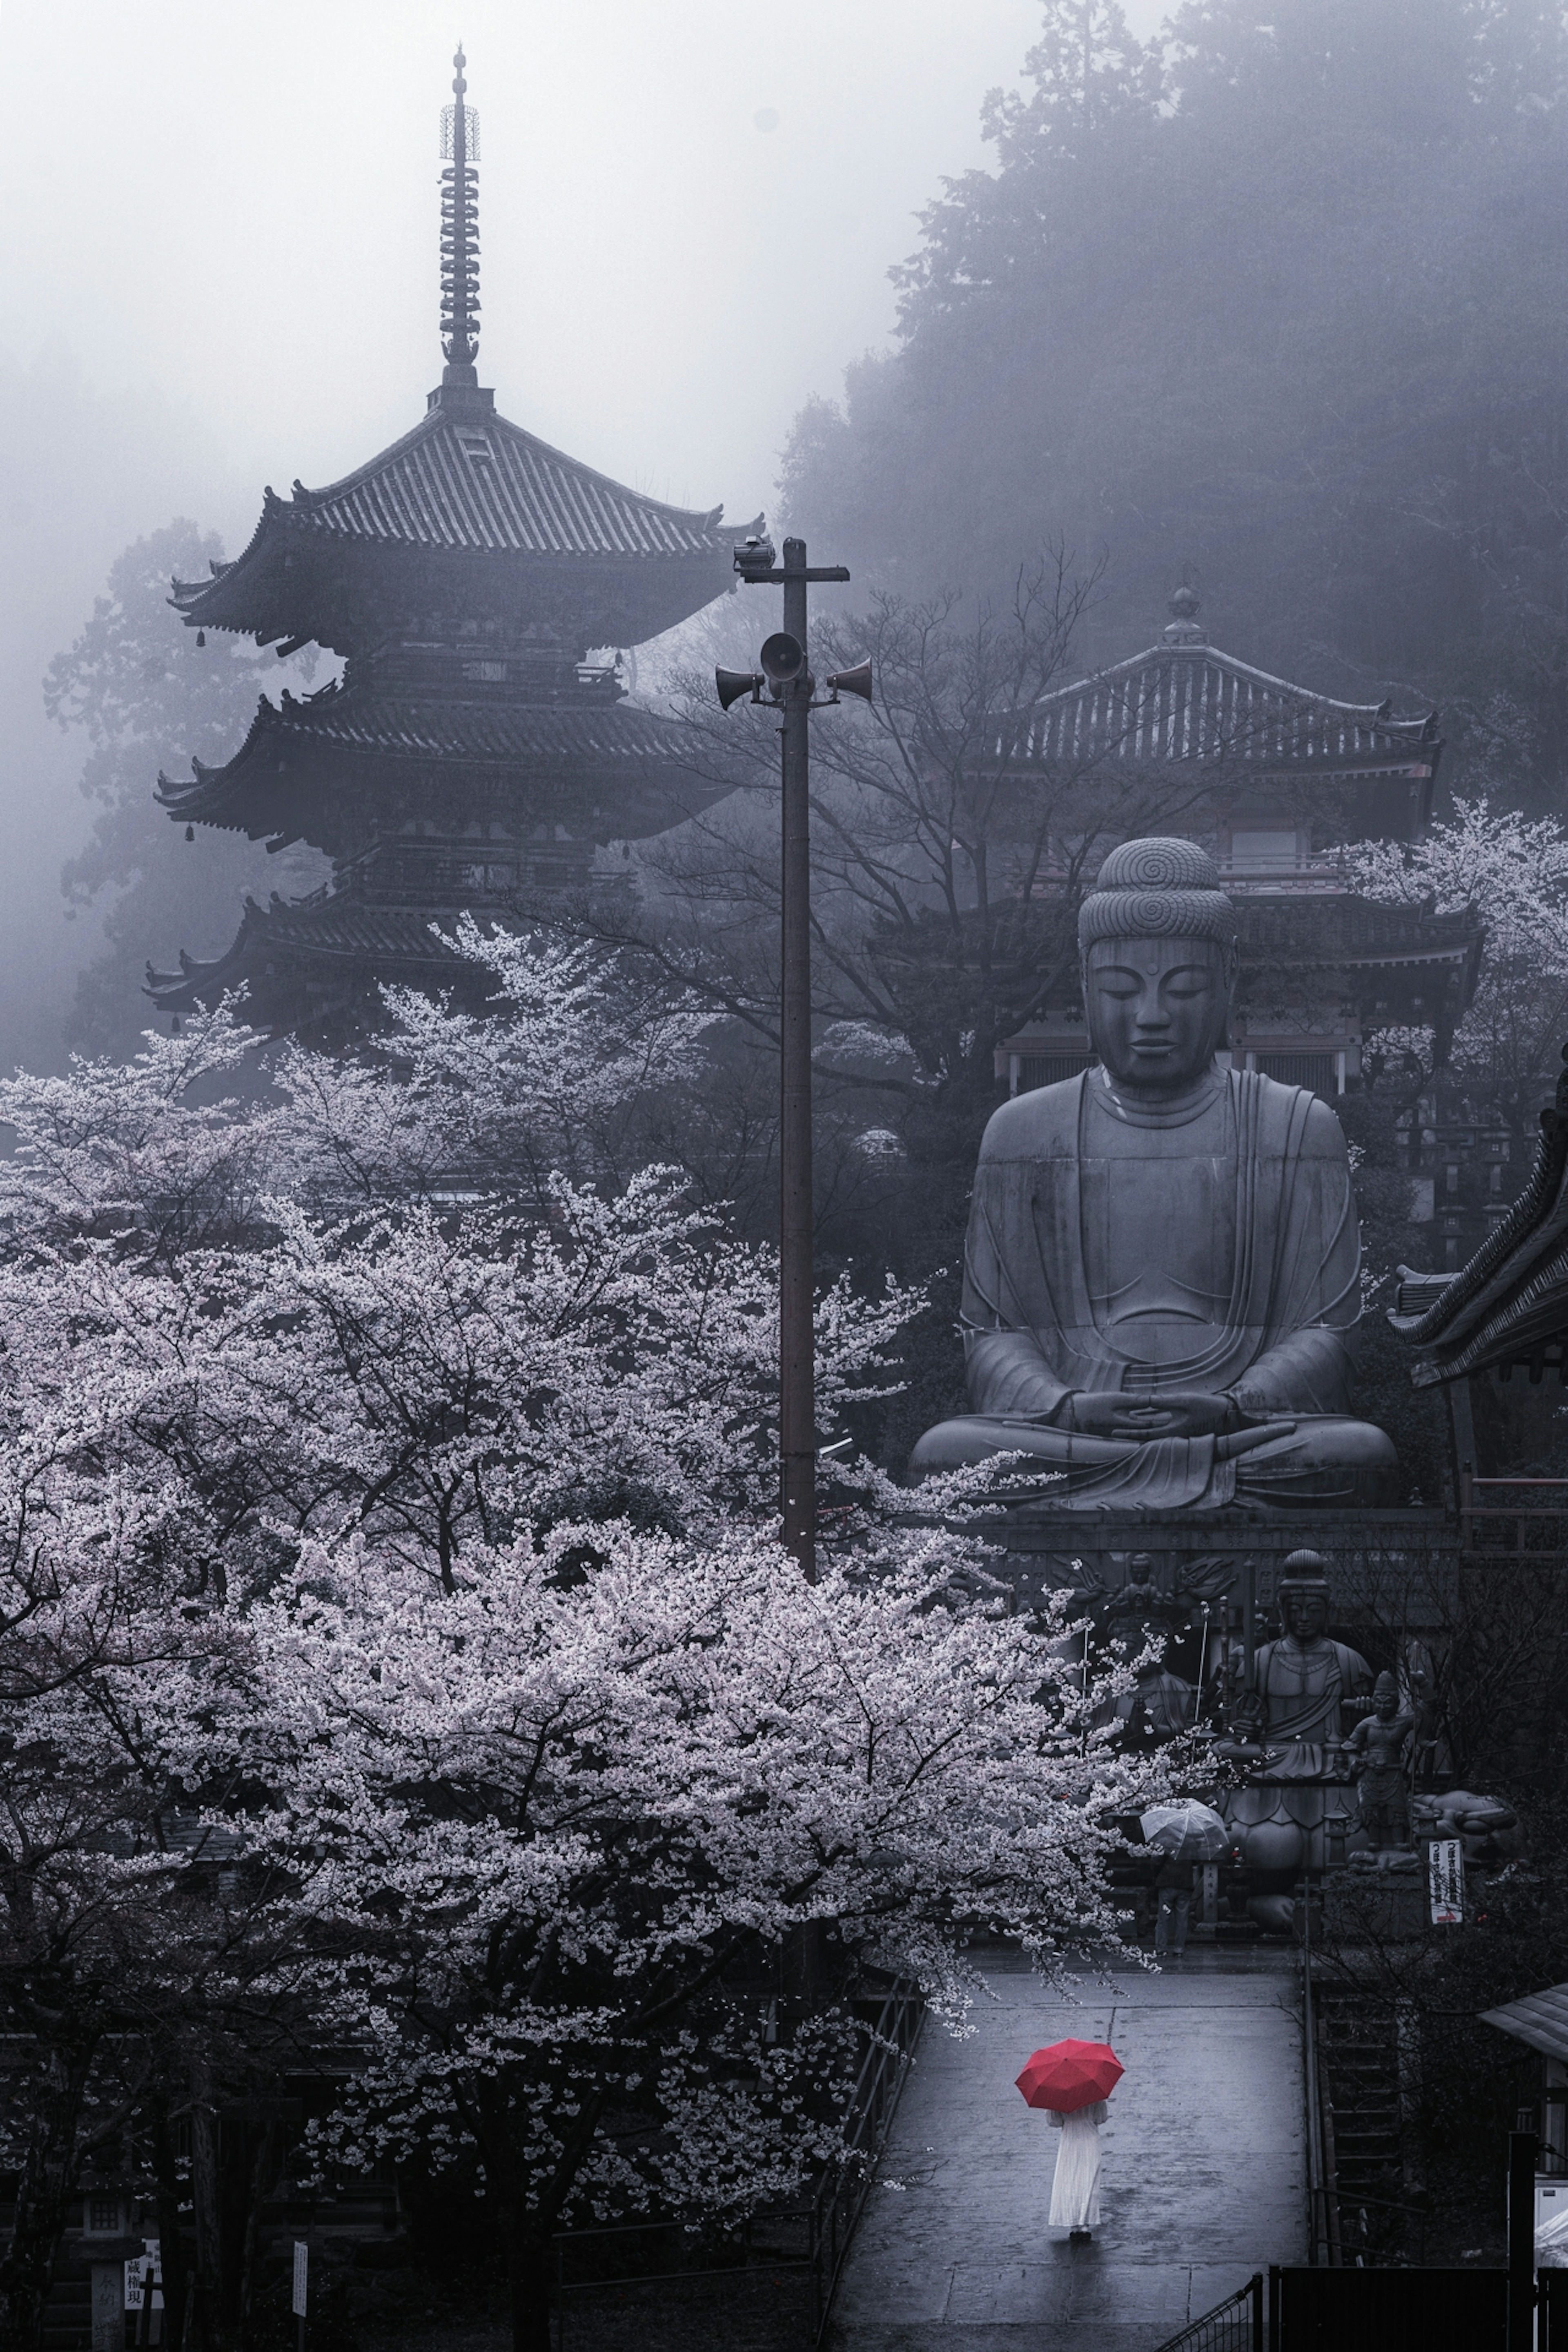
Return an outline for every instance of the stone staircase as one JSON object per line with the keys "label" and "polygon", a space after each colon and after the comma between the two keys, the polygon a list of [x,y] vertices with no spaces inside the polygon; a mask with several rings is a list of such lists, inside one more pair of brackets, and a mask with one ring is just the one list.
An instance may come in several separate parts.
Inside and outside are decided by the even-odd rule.
{"label": "stone staircase", "polygon": [[1320,1981],[1315,1990],[1325,2166],[1331,2195],[1330,2229],[1338,2234],[1342,2262],[1381,2263],[1398,2259],[1411,2223],[1405,2199],[1397,2035],[1393,2018],[1350,1988]]}

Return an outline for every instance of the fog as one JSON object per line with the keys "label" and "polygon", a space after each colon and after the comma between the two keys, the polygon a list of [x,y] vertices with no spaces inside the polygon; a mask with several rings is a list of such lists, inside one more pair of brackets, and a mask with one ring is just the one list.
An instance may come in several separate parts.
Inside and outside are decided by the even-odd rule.
{"label": "fog", "polygon": [[469,2],[459,13],[425,0],[285,0],[263,13],[101,0],[7,0],[0,17],[0,159],[7,235],[0,252],[0,508],[6,553],[0,782],[7,849],[0,891],[0,1065],[58,1061],[75,971],[94,949],[93,914],[66,920],[58,868],[91,821],[76,784],[85,745],[46,726],[38,685],[48,657],[73,639],[122,546],[182,514],[219,533],[233,554],[252,529],[262,484],[334,479],[409,428],[437,377],[437,125],[459,33],[481,127],[482,373],[505,415],[654,495],[747,516],[773,504],[778,452],[803,399],[836,392],[845,362],[888,338],[895,300],[887,270],[916,244],[915,214],[950,174],[984,161],[978,111],[987,88],[1014,80],[1039,21],[1032,0],[801,1],[784,16],[744,0],[605,0],[592,8]]}

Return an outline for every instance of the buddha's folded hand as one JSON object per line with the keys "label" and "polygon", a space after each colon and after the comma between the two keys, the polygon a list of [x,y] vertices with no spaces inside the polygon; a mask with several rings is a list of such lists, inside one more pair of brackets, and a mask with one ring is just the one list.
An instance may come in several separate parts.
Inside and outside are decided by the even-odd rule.
{"label": "buddha's folded hand", "polygon": [[1143,1395],[1119,1391],[1078,1391],[1071,1396],[1071,1428],[1087,1434],[1138,1441],[1208,1435],[1237,1426],[1241,1417],[1229,1395],[1194,1391]]}

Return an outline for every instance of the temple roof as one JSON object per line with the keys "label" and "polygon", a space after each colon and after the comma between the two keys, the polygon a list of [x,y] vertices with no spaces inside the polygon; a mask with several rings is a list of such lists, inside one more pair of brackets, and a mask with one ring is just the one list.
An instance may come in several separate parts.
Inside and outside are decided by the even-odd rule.
{"label": "temple roof", "polygon": [[[346,539],[478,552],[640,560],[666,556],[729,556],[736,532],[721,530],[721,507],[705,513],[668,505],[629,488],[564,455],[504,418],[461,401],[455,413],[436,394],[438,404],[398,442],[335,484],[312,491],[297,480],[288,501],[268,488],[258,538],[269,524]],[[215,565],[212,583],[175,583],[175,602],[194,614],[194,599],[218,597],[217,582],[233,581],[258,542],[233,564]]]}
{"label": "temple roof", "polygon": [[383,982],[452,982],[475,978],[476,967],[437,935],[427,913],[377,906],[324,894],[302,902],[288,902],[275,893],[266,908],[247,896],[236,940],[222,956],[203,963],[181,950],[179,972],[161,972],[148,963],[146,991],[161,1013],[184,1013],[200,1003],[215,1004],[224,993],[255,979],[274,960],[292,967],[300,962],[357,968],[372,961]]}
{"label": "temple roof", "polygon": [[1568,1984],[1559,1984],[1479,2013],[1481,2020],[1547,2056],[1568,2061]]}
{"label": "temple roof", "polygon": [[[212,627],[349,652],[384,636],[389,595],[399,617],[419,607],[409,560],[448,565],[437,593],[452,595],[451,563],[481,567],[475,587],[492,611],[527,601],[563,569],[588,567],[594,588],[573,600],[594,644],[637,644],[684,619],[731,584],[733,545],[762,523],[722,529],[722,509],[687,510],[639,492],[573,458],[496,414],[493,392],[479,387],[478,115],[466,102],[465,58],[458,51],[453,104],[442,115],[441,340],[447,365],[424,418],[398,441],[340,480],[314,491],[297,480],[288,500],[267,488],[257,529],[243,553],[204,582],[174,582],[172,602],[192,627]],[[631,576],[652,571],[661,577],[632,587]],[[605,575],[627,574],[617,594]]]}
{"label": "temple roof", "polygon": [[1140,761],[1194,760],[1267,771],[1282,766],[1363,773],[1382,769],[1417,779],[1432,774],[1440,751],[1436,712],[1394,719],[1388,703],[1348,704],[1265,673],[1209,645],[1196,623],[1197,600],[1189,591],[1178,591],[1170,603],[1174,618],[1161,643],[1111,667],[1047,695],[1032,709],[1019,742],[1021,757],[1086,765],[1109,758]]}
{"label": "temple roof", "polygon": [[[159,779],[158,798],[173,818],[247,833],[255,840],[296,822],[291,803],[304,786],[321,793],[323,757],[342,775],[344,763],[401,762],[484,771],[526,771],[529,783],[568,782],[580,793],[633,792],[648,770],[667,797],[689,754],[689,741],[675,722],[623,702],[605,700],[575,705],[466,702],[364,694],[335,684],[302,700],[285,694],[281,709],[263,698],[241,749],[220,768],[193,761],[194,780]],[[637,811],[628,803],[605,812],[616,838],[638,838]],[[688,812],[661,806],[653,820],[656,830]],[[729,787],[716,783],[701,787],[710,802]]]}
{"label": "temple roof", "polygon": [[1541,1114],[1542,1133],[1530,1178],[1505,1218],[1464,1268],[1445,1284],[1435,1301],[1428,1303],[1433,1279],[1409,1284],[1415,1296],[1401,1301],[1388,1319],[1426,1353],[1411,1375],[1420,1388],[1530,1358],[1568,1332],[1568,1073],[1567,1068],[1557,1081],[1555,1105]]}
{"label": "temple roof", "polygon": [[733,544],[758,524],[723,527],[721,509],[689,511],[645,496],[569,457],[479,404],[482,395],[441,388],[428,415],[399,442],[341,481],[315,491],[297,483],[289,500],[267,488],[260,520],[245,552],[202,582],[174,582],[171,600],[190,625],[253,634],[262,642],[314,638],[340,651],[353,650],[344,606],[364,603],[366,570],[415,554],[480,564],[490,598],[502,584],[487,567],[510,574],[526,599],[528,582],[565,586],[562,572],[613,598],[608,622],[626,604],[627,631],[595,642],[635,642],[676,624],[731,585]]}
{"label": "temple roof", "polygon": [[1242,954],[1269,955],[1285,963],[1332,964],[1335,968],[1420,965],[1470,967],[1468,978],[1472,983],[1484,941],[1484,927],[1470,909],[1439,916],[1415,907],[1343,896],[1300,898],[1284,896],[1236,898]]}

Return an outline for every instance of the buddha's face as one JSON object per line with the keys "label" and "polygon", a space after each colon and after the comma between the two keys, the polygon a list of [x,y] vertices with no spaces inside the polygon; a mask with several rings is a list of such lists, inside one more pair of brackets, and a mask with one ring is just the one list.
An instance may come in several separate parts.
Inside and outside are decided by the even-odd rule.
{"label": "buddha's face", "polygon": [[1321,1594],[1299,1592],[1288,1596],[1285,1611],[1287,1628],[1298,1642],[1310,1643],[1321,1638],[1326,1631],[1327,1605]]}
{"label": "buddha's face", "polygon": [[1215,943],[1182,938],[1093,941],[1085,964],[1085,1002],[1091,1040],[1106,1070],[1117,1083],[1143,1090],[1172,1093],[1192,1085],[1207,1069],[1226,1032],[1230,991],[1225,950]]}

